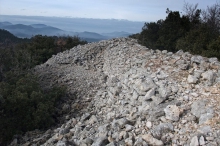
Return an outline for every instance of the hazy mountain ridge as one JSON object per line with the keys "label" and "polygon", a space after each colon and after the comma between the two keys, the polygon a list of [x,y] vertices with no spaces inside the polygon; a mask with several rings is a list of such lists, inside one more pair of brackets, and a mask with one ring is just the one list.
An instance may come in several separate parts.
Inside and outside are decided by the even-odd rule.
{"label": "hazy mountain ridge", "polygon": [[[82,18],[75,18],[57,17],[35,16],[8,15],[0,15],[0,22],[4,22],[4,24],[0,24],[0,29],[4,29],[5,25],[21,24],[33,27],[35,31],[33,32],[35,33],[27,32],[27,30],[20,31],[22,30],[13,30],[6,29],[15,35],[22,38],[29,37],[29,38],[37,34],[52,36],[56,35],[57,36],[62,36],[66,35],[73,36],[77,36],[84,40],[88,41],[89,42],[95,42],[108,39],[122,37],[126,37],[132,34],[138,33],[142,30],[141,29],[144,24],[144,22],[132,21],[127,20],[109,19],[104,19]],[[51,27],[60,29],[61,30],[57,30],[49,31],[48,28],[45,30],[41,30],[42,29],[46,27],[46,26],[50,26]],[[40,30],[36,30],[36,29],[40,29]],[[28,34],[25,33],[30,33]]]}
{"label": "hazy mountain ridge", "polygon": [[33,25],[29,25],[35,28],[40,28],[47,27],[47,25],[43,24],[31,24]]}
{"label": "hazy mountain ridge", "polygon": [[16,36],[22,38],[29,38],[35,35],[41,34],[42,35],[47,35],[51,36],[52,35],[56,35],[60,33],[63,33],[64,31],[58,28],[53,27],[42,24],[41,23],[41,27],[34,27],[38,25],[36,24],[31,25],[17,24],[13,24],[9,22],[9,23],[4,22],[0,22],[0,28],[3,29],[4,29],[10,32]]}
{"label": "hazy mountain ridge", "polygon": [[62,30],[62,29],[51,26],[50,26],[43,24],[32,24],[28,25],[20,24],[13,24],[9,22],[0,22],[0,29],[4,29],[10,32],[16,36],[18,37],[25,38],[29,38],[35,35],[41,34],[39,35],[58,36],[68,35],[73,36],[77,36],[89,42],[94,42],[102,40],[105,40],[117,37],[126,37],[132,33],[124,32],[125,31],[117,32],[117,31],[109,33],[104,33],[98,34],[100,33],[86,31],[82,32],[74,32]]}
{"label": "hazy mountain ridge", "polygon": [[126,20],[110,19],[102,19],[82,18],[74,18],[54,17],[33,16],[5,15],[0,15],[0,22],[6,21],[10,22],[14,24],[23,24],[27,25],[36,24],[43,24],[54,27],[59,28],[66,31],[77,32],[82,32],[86,31],[100,33],[98,34],[105,33],[110,33],[116,31],[123,31],[131,33],[136,33],[140,32],[145,22],[130,21]]}
{"label": "hazy mountain ridge", "polygon": [[113,31],[115,32],[107,33],[101,33],[102,35],[110,37],[113,37],[117,35],[118,37],[122,37],[131,35],[132,34],[127,32],[121,31]]}
{"label": "hazy mountain ridge", "polygon": [[1,21],[0,26],[12,25],[12,23],[8,22],[2,22]]}

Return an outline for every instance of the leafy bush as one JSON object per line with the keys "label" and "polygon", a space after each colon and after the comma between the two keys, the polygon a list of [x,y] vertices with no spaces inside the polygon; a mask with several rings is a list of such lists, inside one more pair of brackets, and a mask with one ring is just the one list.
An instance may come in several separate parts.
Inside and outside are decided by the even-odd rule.
{"label": "leafy bush", "polygon": [[71,49],[71,48],[80,44],[86,44],[87,42],[82,40],[79,38],[75,36],[73,37],[55,37],[57,36],[51,37],[39,35],[37,35],[31,38],[31,42],[27,43],[19,44],[21,45],[17,46],[18,50],[23,50],[27,51],[30,55],[32,63],[33,66],[41,64],[45,62],[50,58],[53,57],[51,56],[65,50]]}
{"label": "leafy bush", "polygon": [[142,32],[140,34],[138,38],[139,39],[139,43],[140,43],[150,48],[156,48],[156,43],[159,37],[159,30],[163,21],[157,21],[157,23],[153,22],[147,23],[146,22],[143,28],[142,27]]}
{"label": "leafy bush", "polygon": [[210,44],[209,42],[208,49],[204,51],[204,55],[205,53],[207,57],[216,57],[220,59],[220,36],[215,40],[213,40]]}
{"label": "leafy bush", "polygon": [[190,31],[189,30],[189,24],[190,26],[189,20],[187,17],[183,16],[181,17],[178,11],[175,11],[173,12],[169,10],[167,10],[168,15],[162,24],[158,32],[159,36],[157,41],[157,45],[158,49],[163,50],[165,49],[166,50],[174,52],[177,51],[175,47],[176,45],[176,41],[180,38],[184,36],[185,36],[186,32]]}
{"label": "leafy bush", "polygon": [[39,85],[37,77],[30,74],[27,74],[22,77],[18,78],[17,79],[15,84],[10,84],[6,82],[0,82],[0,112],[1,110],[0,117],[0,136],[3,141],[7,141],[11,139],[11,138],[15,133],[20,134],[27,131],[37,129],[44,129],[54,124],[55,122],[55,110],[56,104],[59,100],[65,93],[65,89],[56,87],[47,92],[41,89]]}
{"label": "leafy bush", "polygon": [[207,50],[208,45],[212,39],[212,37],[209,32],[208,27],[204,25],[205,26],[200,26],[200,28],[194,29],[189,32],[188,32],[186,36],[181,38],[177,41],[177,45],[176,46],[177,50],[183,49],[181,50],[187,51],[193,54],[199,54],[207,56],[205,55],[207,54],[201,53],[205,50]]}
{"label": "leafy bush", "polygon": [[168,9],[166,10],[167,16],[165,20],[161,20],[154,22],[145,23],[140,34],[133,35],[129,36],[137,38],[139,43],[143,45],[152,49],[167,50],[173,52],[175,52],[181,49],[182,50],[187,51],[193,54],[197,54],[202,55],[208,57],[216,57],[220,60],[220,47],[219,43],[220,29],[220,23],[219,25],[220,17],[220,4],[215,4],[209,8],[208,6],[206,11],[197,8],[198,4],[194,6],[186,3],[184,6],[186,14],[180,15],[179,11],[171,11]]}
{"label": "leafy bush", "polygon": [[[77,37],[50,37],[38,35],[33,37],[27,42],[9,47],[8,45],[0,49],[0,130],[0,145],[6,145],[8,141],[10,141],[13,135],[18,134],[22,134],[27,131],[37,129],[45,129],[55,124],[56,122],[56,108],[61,98],[65,93],[65,87],[54,87],[46,91],[41,88],[37,77],[30,73],[30,71],[33,67],[46,61],[54,54],[71,48],[79,44],[85,44],[86,42],[81,40]],[[13,35],[5,35],[17,40]]]}

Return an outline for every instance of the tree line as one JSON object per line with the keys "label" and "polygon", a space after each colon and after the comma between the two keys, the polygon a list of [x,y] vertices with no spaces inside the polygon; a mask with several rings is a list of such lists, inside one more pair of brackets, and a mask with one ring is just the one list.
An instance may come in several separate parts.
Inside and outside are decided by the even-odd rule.
{"label": "tree line", "polygon": [[0,30],[0,99],[0,145],[7,145],[7,142],[9,142],[15,134],[23,134],[27,131],[38,129],[45,129],[57,123],[57,115],[58,111],[56,110],[61,99],[65,94],[65,87],[55,86],[48,90],[41,88],[38,77],[32,74],[31,71],[32,68],[47,61],[53,55],[65,50],[69,49],[79,44],[86,44],[87,42],[82,40],[76,36],[72,37],[68,36],[64,37],[50,36],[52,37],[39,35],[35,36],[30,39],[21,39],[16,37],[7,31],[5,30]]}
{"label": "tree line", "polygon": [[207,57],[216,57],[220,60],[220,4],[218,3],[211,6],[207,6],[207,9],[204,10],[198,9],[198,4],[193,5],[185,2],[183,9],[185,14],[182,14],[178,11],[172,11],[168,9],[166,11],[167,16],[165,20],[162,19],[155,22],[151,22],[145,23],[140,33],[129,36],[138,39],[139,43],[151,49],[166,50],[173,52],[180,50],[186,51],[195,54],[201,55]]}

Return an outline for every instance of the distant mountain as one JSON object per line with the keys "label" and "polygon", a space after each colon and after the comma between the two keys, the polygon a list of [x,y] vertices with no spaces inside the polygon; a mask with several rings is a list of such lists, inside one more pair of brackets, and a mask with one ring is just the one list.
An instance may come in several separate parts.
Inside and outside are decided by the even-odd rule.
{"label": "distant mountain", "polygon": [[96,42],[101,40],[105,40],[109,38],[108,37],[101,35],[97,33],[85,31],[83,32],[76,33],[77,36],[89,42]]}
{"label": "distant mountain", "polygon": [[132,34],[124,31],[120,31],[122,32],[114,31],[116,32],[106,33],[102,33],[100,34],[109,38],[122,37],[127,37]]}
{"label": "distant mountain", "polygon": [[43,24],[54,27],[59,28],[66,31],[77,32],[82,32],[86,31],[91,32],[95,32],[100,34],[103,33],[115,32],[115,31],[119,32],[122,31],[134,34],[139,33],[144,25],[145,22],[131,21],[126,20],[108,19],[102,19],[82,18],[71,18],[57,17],[37,16],[33,16],[5,15],[1,15],[0,13],[0,18],[5,21],[10,22],[14,24],[23,24],[27,25],[38,24]]}
{"label": "distant mountain", "polygon": [[78,33],[79,35],[79,37],[86,37],[95,38],[99,39],[105,37],[97,33],[85,31],[83,32]]}
{"label": "distant mountain", "polygon": [[21,24],[17,24],[13,25],[6,25],[1,28],[6,29],[12,29],[10,30],[20,29],[29,30],[33,30],[34,28],[33,27]]}
{"label": "distant mountain", "polygon": [[48,26],[44,24],[31,24],[30,26],[34,27],[35,28],[43,28]]}
{"label": "distant mountain", "polygon": [[85,31],[83,32],[76,33],[74,34],[78,36],[83,39],[84,39],[89,42],[96,42],[101,40],[105,40],[113,38],[122,37],[129,37],[127,36],[131,35],[131,33],[125,32],[124,31],[118,32],[104,33],[100,33],[102,34],[91,32]]}
{"label": "distant mountain", "polygon": [[43,24],[32,24],[28,25],[20,24],[13,24],[9,22],[0,22],[0,29],[4,29],[10,32],[14,35],[21,38],[30,38],[33,36],[40,34],[40,35],[55,36],[64,36],[62,35],[76,36],[80,37],[80,38],[89,42],[96,42],[101,40],[105,40],[118,37],[126,37],[130,35],[130,33],[123,31],[118,31],[107,33],[101,33],[101,34],[93,32],[86,31],[82,32],[77,32],[65,31],[61,29]]}
{"label": "distant mountain", "polygon": [[0,26],[4,26],[11,25],[13,24],[9,22],[0,22]]}
{"label": "distant mountain", "polygon": [[37,34],[44,35],[52,36],[55,35],[61,35],[65,34],[65,31],[61,30],[61,29],[50,26],[49,26],[42,24],[34,24],[30,25],[18,24],[14,24],[2,22],[0,22],[0,29],[4,29],[7,30],[13,34],[18,37],[25,38],[29,38],[35,35],[39,35]]}

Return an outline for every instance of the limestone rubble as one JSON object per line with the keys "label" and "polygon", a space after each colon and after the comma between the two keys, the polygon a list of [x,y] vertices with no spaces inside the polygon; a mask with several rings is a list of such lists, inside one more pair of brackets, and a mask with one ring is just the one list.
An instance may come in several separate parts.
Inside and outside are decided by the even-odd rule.
{"label": "limestone rubble", "polygon": [[[36,131],[28,132],[20,140],[21,145],[68,146],[68,145],[91,146],[160,146],[165,145],[180,146],[198,146],[196,145],[216,146],[220,145],[220,62],[215,58],[207,58],[200,56],[192,55],[187,52],[180,51],[173,53],[165,51],[152,50],[138,44],[136,40],[128,38],[119,38],[95,43],[91,43],[81,46],[80,45],[69,50],[58,54],[49,59],[46,63],[35,67],[34,71],[40,78],[43,86],[47,88],[53,85],[67,85],[68,97],[60,112],[65,114],[65,122],[61,125],[43,132]],[[18,145],[18,140],[15,138],[11,145]]]}

